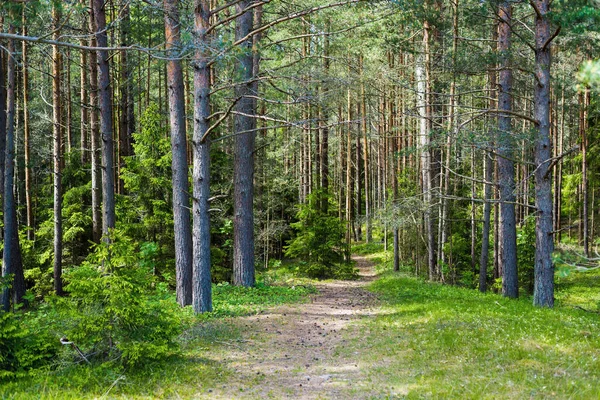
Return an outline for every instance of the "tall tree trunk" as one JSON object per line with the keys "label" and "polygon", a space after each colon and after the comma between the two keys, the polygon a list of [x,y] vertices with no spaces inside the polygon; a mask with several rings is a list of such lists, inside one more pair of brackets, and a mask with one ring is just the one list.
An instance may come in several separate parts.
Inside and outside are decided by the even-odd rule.
{"label": "tall tree trunk", "polygon": [[[12,290],[4,289],[2,296],[2,301],[5,312],[10,309],[10,292],[12,291],[13,304],[21,303],[25,294],[25,288],[23,268],[18,233],[17,213],[14,192],[15,148],[15,113],[16,91],[16,64],[15,60],[16,54],[14,40],[8,40],[8,50],[6,76],[7,87],[6,94],[6,142],[4,176],[4,239],[3,262],[3,277],[14,274]],[[14,34],[16,30],[14,26],[10,24],[9,33]],[[0,81],[4,81],[4,74],[0,72]]]}
{"label": "tall tree trunk", "polygon": [[536,83],[534,93],[534,115],[538,123],[535,142],[535,169],[536,219],[536,240],[534,274],[534,305],[544,307],[554,307],[554,267],[552,259],[552,254],[554,250],[552,215],[552,179],[550,167],[552,152],[552,147],[549,130],[550,96],[551,42],[550,22],[548,16],[550,11],[549,0],[532,0],[536,7],[535,40],[535,71]]}
{"label": "tall tree trunk", "polygon": [[588,189],[588,163],[587,158],[588,148],[587,125],[588,114],[587,109],[589,105],[587,93],[589,90],[585,89],[580,95],[582,99],[581,106],[583,110],[583,116],[580,121],[581,143],[581,153],[582,157],[581,164],[582,180],[581,184],[582,204],[582,213],[583,247],[585,256],[590,258],[589,233],[589,213],[588,206],[589,202]]}
{"label": "tall tree trunk", "polygon": [[[65,114],[62,118],[64,121],[64,125],[66,132],[66,142],[65,144],[66,152],[69,153],[72,151],[73,144],[72,113],[72,104],[71,81],[70,56],[70,48],[65,48],[66,56],[66,62],[64,62],[65,77],[65,81],[63,87],[65,92],[64,95],[66,98],[66,106],[61,114]],[[61,54],[61,64],[63,64]]]}
{"label": "tall tree trunk", "polygon": [[351,127],[352,113],[351,92],[349,88],[347,91],[347,121],[346,154],[345,152],[346,157],[345,166],[346,170],[345,189],[346,199],[345,197],[346,221],[346,260],[350,261],[351,242],[353,218],[352,205],[352,131]]}
{"label": "tall tree trunk", "polygon": [[[500,210],[501,218],[500,225],[502,242],[500,246],[503,275],[502,295],[512,298],[518,297],[517,263],[516,242],[515,201],[515,173],[513,157],[513,149],[514,145],[511,135],[511,118],[509,114],[500,113],[498,119],[499,130],[498,135],[498,162],[500,197]],[[499,110],[512,111],[512,74],[510,58],[511,42],[512,5],[510,1],[504,1],[500,4],[499,11],[500,20],[499,24],[498,47],[501,63],[499,85],[500,89],[499,96]]]}
{"label": "tall tree trunk", "polygon": [[[489,253],[489,246],[491,222],[491,203],[492,197],[493,167],[493,158],[491,150],[484,153],[484,179],[486,183],[484,185],[484,203],[483,218],[482,241],[480,260],[479,281],[479,290],[486,293],[487,287],[487,280]],[[490,93],[489,98],[490,109],[497,109],[496,95],[497,91],[497,79],[496,66],[494,63],[488,72]],[[498,34],[497,24],[493,24],[492,31],[492,39],[493,43],[497,44]],[[489,149],[493,148],[493,129],[489,130]]]}
{"label": "tall tree trunk", "polygon": [[[320,130],[321,138],[320,142],[321,144],[321,158],[320,163],[321,169],[320,173],[321,183],[321,188],[325,194],[329,195],[329,159],[328,155],[329,151],[329,110],[327,104],[327,98],[329,91],[329,86],[327,81],[329,78],[330,63],[329,56],[329,37],[325,34],[323,49],[323,67],[325,76],[325,80],[322,85],[322,95],[324,104],[321,107],[321,122],[322,126]],[[322,198],[321,208],[322,212],[327,212],[329,206],[327,197]],[[330,27],[327,23],[327,32],[329,32]]]}
{"label": "tall tree trunk", "polygon": [[[235,140],[234,151],[234,212],[233,281],[235,285],[250,286],[255,285],[254,246],[253,184],[254,176],[254,165],[255,129],[256,123],[253,116],[255,112],[254,108],[255,102],[250,96],[258,94],[252,92],[253,64],[252,39],[250,36],[240,44],[240,54],[238,58],[237,73],[239,81],[235,89],[235,95],[239,100],[235,106],[234,125]],[[235,32],[235,41],[241,40],[249,35],[253,26],[253,10],[247,8],[252,4],[250,0],[241,0],[235,7],[237,14]]]}
{"label": "tall tree trunk", "polygon": [[[129,55],[127,51],[120,52],[119,78],[120,82],[119,91],[119,108],[120,112],[119,116],[118,143],[119,141],[118,150],[119,158],[118,162],[119,168],[119,173],[125,165],[125,157],[131,155],[131,136],[133,132],[132,125],[129,121],[133,114],[133,103],[130,101],[132,88],[130,76],[130,68]],[[120,36],[120,43],[121,47],[125,47],[129,45],[129,36],[131,24],[130,11],[130,0],[120,0]],[[122,179],[118,179],[119,193],[124,193],[124,183]]]}
{"label": "tall tree trunk", "polygon": [[[81,164],[84,165],[89,161],[89,157],[88,126],[89,115],[88,112],[89,108],[88,99],[88,85],[89,81],[88,72],[88,51],[81,51],[80,54],[80,130],[80,156]],[[88,44],[85,39],[80,39],[80,45],[84,46]]]}
{"label": "tall tree trunk", "polygon": [[[98,68],[97,61],[98,57],[96,52],[89,52],[89,59],[90,70],[89,79],[90,83],[89,94],[89,103],[90,109],[89,113],[90,129],[91,164],[92,204],[92,234],[94,242],[98,243],[102,235],[102,212],[101,205],[102,201],[101,174],[100,133],[99,117],[98,86]],[[97,41],[95,37],[96,27],[94,7],[94,0],[90,0],[90,16],[89,27],[92,34],[90,42],[93,47],[97,46]]]}
{"label": "tall tree trunk", "polygon": [[[428,126],[429,108],[427,102],[427,82],[425,70],[425,60],[423,54],[418,54],[415,69],[415,77],[417,85],[417,107],[419,114],[419,145],[421,152],[420,160],[421,164],[421,183],[423,196],[424,218],[425,231],[427,235],[428,258],[428,275],[430,280],[436,280],[436,254],[435,235],[431,208],[432,200],[432,180],[430,140]],[[428,23],[425,24],[423,39],[423,49],[428,49],[429,34]]]}
{"label": "tall tree trunk", "polygon": [[[59,296],[63,294],[62,275],[63,232],[62,221],[62,133],[61,125],[62,123],[61,92],[61,74],[62,70],[61,55],[59,47],[55,45],[53,48],[53,82],[52,86],[53,102],[53,172],[54,236],[54,260],[53,264],[54,278],[54,291]],[[52,13],[54,30],[53,39],[58,41],[60,37],[60,27],[59,27],[61,16],[60,10],[54,5]]]}
{"label": "tall tree trunk", "polygon": [[[29,111],[29,82],[28,49],[28,44],[24,40],[22,43],[23,83],[23,125],[24,145],[25,180],[26,215],[27,227],[27,240],[34,240],[35,231],[34,228],[34,214],[32,198],[32,179],[31,156],[30,124]],[[23,11],[23,35],[27,36],[28,32],[25,17],[25,11]]]}
{"label": "tall tree trunk", "polygon": [[[355,148],[355,197],[356,195],[355,204],[355,239],[357,242],[362,240],[362,222],[360,217],[362,212],[362,175],[361,171],[362,159],[361,155],[362,151],[360,128],[360,123],[357,123],[356,133]],[[360,103],[356,102],[357,118],[360,116]]]}
{"label": "tall tree trunk", "polygon": [[[365,203],[365,234],[366,242],[369,243],[372,239],[372,233],[370,217],[371,208],[370,193],[371,185],[369,175],[369,147],[367,127],[367,110],[365,86],[364,80],[361,79],[361,126],[363,142],[364,181]],[[364,73],[364,60],[362,54],[359,59],[360,63],[361,78]]]}
{"label": "tall tree trunk", "polygon": [[193,141],[193,153],[194,157],[193,166],[193,243],[194,247],[193,256],[193,308],[196,313],[212,311],[211,275],[210,234],[209,201],[210,193],[210,138],[204,137],[208,130],[208,118],[210,114],[210,89],[211,85],[210,76],[208,38],[206,32],[209,27],[210,15],[210,0],[195,0],[195,29],[197,44],[194,71],[194,93],[195,107]]}
{"label": "tall tree trunk", "polygon": [[[97,55],[98,73],[100,120],[100,131],[102,143],[102,234],[105,236],[109,235],[110,231],[115,228],[115,195],[114,150],[113,127],[113,117],[109,59],[109,55],[107,50],[98,50]],[[95,35],[98,47],[103,48],[108,47],[108,41],[106,31],[106,20],[105,9],[106,3],[102,0],[92,0],[93,4],[96,27]]]}
{"label": "tall tree trunk", "polygon": [[[183,74],[180,57],[180,53],[182,49],[180,38],[180,21],[178,5],[178,0],[164,0],[166,49],[168,53],[167,70],[169,112],[171,137],[174,235],[176,274],[176,290],[178,303],[183,306],[192,304],[192,238],[190,220],[190,213],[186,125]],[[127,117],[125,121],[121,120],[121,130],[127,131]],[[122,100],[128,98],[128,93],[122,93]]]}

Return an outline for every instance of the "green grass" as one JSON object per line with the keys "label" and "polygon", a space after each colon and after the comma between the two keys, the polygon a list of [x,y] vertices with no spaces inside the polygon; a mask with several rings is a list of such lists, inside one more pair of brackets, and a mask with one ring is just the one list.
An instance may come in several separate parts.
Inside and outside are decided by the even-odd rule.
{"label": "green grass", "polygon": [[473,290],[428,283],[399,274],[388,273],[369,287],[386,303],[380,315],[374,318],[361,320],[360,330],[369,334],[339,351],[351,354],[359,349],[364,349],[363,368],[367,369],[372,386],[386,388],[390,397],[423,398],[574,398],[582,399],[600,398],[600,319],[598,315],[563,307],[552,310],[535,308],[526,300],[509,300],[494,294],[481,294]]}
{"label": "green grass", "polygon": [[81,399],[105,397],[112,398],[185,398],[194,397],[201,393],[208,394],[211,387],[225,384],[234,372],[224,368],[219,360],[219,354],[242,340],[242,333],[232,317],[236,317],[258,313],[267,308],[279,304],[299,302],[307,299],[307,295],[315,292],[314,286],[306,285],[282,285],[270,279],[271,285],[260,282],[253,288],[244,288],[227,285],[213,285],[214,312],[193,317],[189,308],[182,310],[182,320],[193,321],[180,337],[181,352],[163,361],[148,363],[142,367],[134,370],[125,370],[109,363],[91,366],[74,363],[70,357],[64,357],[53,365],[44,370],[33,371],[26,377],[10,381],[0,381],[0,399]]}

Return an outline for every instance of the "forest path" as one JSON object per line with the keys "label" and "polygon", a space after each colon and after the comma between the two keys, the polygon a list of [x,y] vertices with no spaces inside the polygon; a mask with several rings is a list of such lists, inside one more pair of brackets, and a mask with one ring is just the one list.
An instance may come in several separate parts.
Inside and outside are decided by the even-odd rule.
{"label": "forest path", "polygon": [[357,398],[355,390],[367,382],[361,367],[361,354],[342,355],[339,351],[346,342],[359,338],[365,334],[352,323],[358,320],[371,317],[378,312],[376,296],[365,289],[366,285],[375,279],[374,263],[362,256],[353,256],[361,278],[355,281],[330,281],[317,284],[318,293],[308,303],[280,306],[259,314],[238,319],[236,323],[242,332],[242,339],[223,347],[219,358],[224,367],[235,372],[227,385],[201,394],[211,398],[249,398],[254,399],[273,398],[314,399]]}

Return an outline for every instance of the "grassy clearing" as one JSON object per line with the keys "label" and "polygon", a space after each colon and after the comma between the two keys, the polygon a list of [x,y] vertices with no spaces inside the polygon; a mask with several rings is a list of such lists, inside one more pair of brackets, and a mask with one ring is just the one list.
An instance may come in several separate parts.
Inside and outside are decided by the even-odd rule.
{"label": "grassy clearing", "polygon": [[[368,379],[356,393],[357,397],[379,387],[390,398],[570,398],[581,399],[600,398],[600,315],[575,309],[573,305],[596,309],[600,294],[600,273],[572,273],[564,277],[557,277],[558,306],[553,310],[533,308],[529,299],[509,300],[495,294],[481,294],[474,290],[429,283],[398,273],[387,272],[369,287],[385,304],[377,317],[361,320],[357,328],[366,335],[339,350],[341,356],[353,354],[359,351],[363,354],[361,367],[368,371]],[[386,260],[385,254],[378,252],[368,256],[376,260]]]}
{"label": "grassy clearing", "polygon": [[124,370],[109,363],[89,366],[84,364],[61,360],[46,370],[33,371],[29,376],[12,381],[0,382],[0,399],[81,399],[105,397],[112,398],[190,398],[209,391],[218,385],[225,385],[234,372],[226,369],[219,361],[219,355],[242,340],[242,334],[232,318],[257,313],[269,307],[280,304],[299,302],[307,299],[307,295],[315,292],[314,286],[306,285],[282,285],[269,277],[270,284],[260,283],[254,288],[241,288],[228,285],[217,285],[213,287],[214,303],[214,313],[193,317],[189,308],[182,310],[182,320],[189,324],[189,328],[180,336],[181,352],[161,362],[145,364],[143,368],[134,370]]}

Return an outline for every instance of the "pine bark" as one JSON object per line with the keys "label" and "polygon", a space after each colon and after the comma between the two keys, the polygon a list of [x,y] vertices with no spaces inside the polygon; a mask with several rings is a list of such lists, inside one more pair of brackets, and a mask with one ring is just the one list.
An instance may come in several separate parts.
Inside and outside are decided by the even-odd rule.
{"label": "pine bark", "polygon": [[[17,212],[14,191],[15,153],[15,114],[16,92],[16,53],[14,40],[9,40],[7,61],[6,76],[6,140],[4,178],[4,239],[3,262],[3,276],[14,274],[12,288],[3,291],[2,300],[4,310],[9,311],[12,296],[13,305],[22,302],[25,294],[25,285],[21,253],[18,234]],[[15,28],[12,24],[9,28],[9,33],[15,34]],[[0,72],[0,81],[4,81],[4,74]]]}
{"label": "pine bark", "polygon": [[[234,125],[235,142],[234,147],[234,213],[233,276],[233,284],[241,286],[254,286],[255,282],[254,247],[254,222],[253,207],[254,189],[253,185],[254,177],[254,161],[255,133],[254,107],[255,103],[250,96],[255,95],[252,91],[253,65],[252,38],[248,38],[239,45],[240,52],[236,71],[239,81],[235,89],[235,95],[238,100],[235,106]],[[236,4],[235,9],[239,15],[236,19],[235,36],[236,42],[248,36],[253,26],[253,10],[247,8],[252,4],[250,0],[243,0]]]}
{"label": "pine bark", "polygon": [[210,137],[204,137],[208,129],[208,118],[210,114],[210,88],[211,88],[208,46],[208,39],[206,31],[209,27],[210,15],[210,4],[208,0],[195,0],[195,27],[197,46],[194,69],[194,95],[195,107],[193,140],[192,141],[194,159],[193,164],[193,299],[193,308],[196,313],[212,311],[211,275],[210,234],[209,201],[210,193]]}
{"label": "pine bark", "polygon": [[[503,276],[502,292],[504,296],[512,298],[518,297],[517,262],[516,243],[515,198],[515,170],[513,158],[513,144],[510,114],[499,114],[498,121],[498,168],[500,195],[500,210],[501,218],[500,222],[501,238],[500,248]],[[499,11],[500,20],[499,24],[498,47],[500,54],[500,62],[499,93],[498,104],[501,111],[512,111],[512,72],[510,63],[512,10],[511,2],[505,1],[500,4]]]}
{"label": "pine bark", "polygon": [[535,141],[535,203],[537,212],[536,217],[536,241],[534,275],[534,305],[542,307],[554,307],[554,267],[552,259],[552,254],[554,250],[552,217],[552,172],[549,168],[552,155],[552,145],[550,139],[550,79],[551,57],[551,40],[550,23],[548,15],[550,11],[550,0],[534,0],[534,4],[537,6],[535,24],[535,72],[536,83],[534,93],[534,116],[538,123]]}
{"label": "pine bark", "polygon": [[[170,129],[171,135],[173,204],[174,234],[175,261],[176,273],[176,292],[178,304],[184,306],[192,304],[192,235],[191,231],[188,170],[186,123],[183,75],[181,61],[178,57],[182,49],[180,37],[180,17],[178,5],[179,0],[164,0],[166,49],[168,53],[167,70],[167,75]],[[127,117],[121,121],[121,130],[127,130]],[[128,97],[128,93],[122,93],[122,99]]]}
{"label": "pine bark", "polygon": [[[430,280],[436,280],[436,254],[435,235],[431,210],[432,196],[432,183],[431,174],[432,176],[430,141],[428,125],[429,108],[427,102],[427,87],[425,59],[423,54],[418,54],[415,69],[415,76],[417,87],[417,107],[419,115],[419,145],[421,154],[420,158],[421,178],[421,185],[423,197],[424,219],[424,224],[427,237],[427,253],[428,275]],[[427,23],[425,26],[423,40],[423,48],[428,49],[428,34]]]}
{"label": "pine bark", "polygon": [[[486,182],[484,185],[484,203],[483,218],[482,241],[479,270],[479,290],[486,293],[487,287],[487,280],[489,253],[489,247],[491,224],[491,215],[492,207],[491,203],[493,192],[492,194],[493,170],[493,158],[491,150],[484,153],[484,179]],[[490,93],[490,109],[497,109],[496,95],[497,91],[497,80],[496,65],[494,64],[488,72]],[[497,44],[498,34],[497,25],[495,23],[492,29],[492,41]],[[490,130],[489,145],[491,149],[493,145],[493,130]]]}
{"label": "pine bark", "polygon": [[[34,214],[32,196],[32,179],[31,156],[30,124],[29,111],[29,94],[30,86],[29,82],[28,49],[28,44],[24,41],[22,43],[22,53],[23,73],[22,77],[23,93],[23,139],[25,170],[25,190],[26,208],[27,240],[34,240],[35,236],[34,223]],[[27,36],[28,32],[25,17],[25,13],[23,13],[23,35]]]}
{"label": "pine bark", "polygon": [[[115,179],[114,156],[113,121],[112,98],[109,61],[109,54],[107,50],[97,50],[98,76],[100,120],[101,151],[102,159],[102,233],[108,240],[108,236],[111,230],[115,228],[116,217],[115,214]],[[108,40],[106,32],[106,18],[105,9],[106,3],[102,0],[92,0],[96,27],[95,35],[98,47],[104,48],[108,47]]]}
{"label": "pine bark", "polygon": [[[101,170],[100,137],[98,90],[98,79],[97,52],[90,52],[88,61],[89,65],[89,120],[90,140],[91,178],[92,190],[91,194],[92,212],[92,235],[94,242],[98,243],[102,235],[102,205]],[[90,8],[89,29],[92,34],[90,43],[93,47],[97,47],[97,41],[94,35],[96,31],[96,25],[94,13],[94,0],[90,0]]]}
{"label": "pine bark", "polygon": [[[119,169],[119,173],[125,165],[125,157],[131,155],[131,136],[135,128],[132,121],[133,117],[132,84],[131,85],[129,55],[127,51],[120,52],[119,78],[120,82],[119,91],[119,108],[118,151],[119,157],[118,161]],[[120,30],[119,34],[121,47],[125,47],[129,45],[129,36],[131,27],[130,8],[130,0],[120,0]],[[118,179],[118,189],[119,193],[124,193],[124,183],[122,179]]]}

